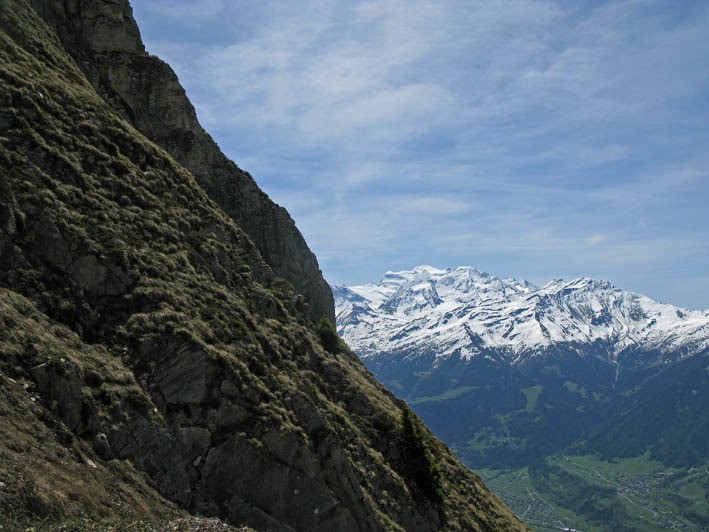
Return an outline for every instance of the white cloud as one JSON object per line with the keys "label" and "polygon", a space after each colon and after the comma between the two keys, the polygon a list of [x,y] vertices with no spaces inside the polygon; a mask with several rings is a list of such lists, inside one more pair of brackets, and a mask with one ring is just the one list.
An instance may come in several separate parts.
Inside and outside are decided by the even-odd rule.
{"label": "white cloud", "polygon": [[226,0],[200,0],[198,9],[193,2],[184,2],[169,0],[151,0],[148,2],[132,2],[150,11],[158,16],[168,19],[178,20],[193,24],[200,24],[206,21],[213,21],[218,14],[223,13],[228,3]]}
{"label": "white cloud", "polygon": [[475,206],[468,202],[442,197],[434,197],[421,196],[417,197],[400,199],[395,208],[398,213],[408,214],[413,214],[417,213],[429,216],[442,216],[455,215],[466,212],[470,212]]}
{"label": "white cloud", "polygon": [[602,243],[606,240],[606,238],[603,234],[597,233],[595,234],[594,234],[588,238],[588,244],[591,246],[596,246]]}
{"label": "white cloud", "polygon": [[355,270],[382,271],[419,262],[438,263],[488,261],[488,269],[517,260],[537,272],[547,268],[550,277],[575,268],[609,273],[633,267],[638,275],[676,260],[709,268],[709,252],[698,243],[707,236],[709,191],[707,140],[709,76],[709,8],[701,3],[666,4],[660,1],[615,1],[585,4],[536,0],[329,2],[265,2],[211,0],[198,10],[192,2],[134,0],[143,10],[205,28],[198,43],[176,34],[148,42],[148,48],[172,63],[186,86],[206,127],[243,168],[250,170],[273,198],[288,208],[318,256],[326,273],[342,279]]}

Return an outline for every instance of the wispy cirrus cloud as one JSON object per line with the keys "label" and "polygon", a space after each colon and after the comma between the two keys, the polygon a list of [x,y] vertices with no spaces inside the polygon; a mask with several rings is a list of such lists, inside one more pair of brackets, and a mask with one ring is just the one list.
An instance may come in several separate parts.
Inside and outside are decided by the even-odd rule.
{"label": "wispy cirrus cloud", "polygon": [[709,186],[709,7],[705,2],[609,1],[589,4],[538,0],[331,2],[266,2],[210,0],[198,9],[193,2],[133,0],[148,49],[175,66],[204,124],[230,156],[251,172],[270,195],[289,209],[320,261],[327,278],[334,282],[360,283],[376,278],[381,272],[422,262],[443,265],[472,264],[503,275],[546,277],[601,274],[622,285],[642,278],[645,293],[686,305],[709,307],[709,299],[688,289],[688,277],[709,284],[708,215]]}

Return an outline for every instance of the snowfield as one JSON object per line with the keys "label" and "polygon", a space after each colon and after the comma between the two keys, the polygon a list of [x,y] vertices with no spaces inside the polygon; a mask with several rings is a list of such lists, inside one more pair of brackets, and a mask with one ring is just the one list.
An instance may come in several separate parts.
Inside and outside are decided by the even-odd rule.
{"label": "snowfield", "polygon": [[638,348],[651,352],[688,356],[709,347],[709,311],[692,311],[657,302],[645,296],[621,290],[602,280],[579,278],[568,281],[557,279],[540,288],[524,280],[502,279],[474,268],[441,269],[430,266],[419,266],[409,271],[387,272],[379,283],[350,287],[338,286],[334,288],[338,331],[348,344],[363,358],[406,352],[412,357],[417,353],[435,353],[437,357],[457,356],[464,360],[493,352],[500,354],[513,363],[519,363],[559,345],[575,346],[604,345],[610,360],[625,350]]}

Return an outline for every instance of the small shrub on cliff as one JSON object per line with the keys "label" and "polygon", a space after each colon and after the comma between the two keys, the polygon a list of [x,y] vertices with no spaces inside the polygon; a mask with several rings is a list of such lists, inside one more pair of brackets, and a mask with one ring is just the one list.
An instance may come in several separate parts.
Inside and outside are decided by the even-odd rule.
{"label": "small shrub on cliff", "polygon": [[340,339],[334,326],[330,320],[324,315],[320,320],[317,326],[317,332],[323,347],[330,353],[335,354],[342,352],[345,348],[344,342]]}
{"label": "small shrub on cliff", "polygon": [[418,425],[408,409],[403,410],[401,425],[399,436],[399,444],[407,482],[414,485],[430,501],[436,503],[442,503],[442,495],[440,474],[424,441]]}

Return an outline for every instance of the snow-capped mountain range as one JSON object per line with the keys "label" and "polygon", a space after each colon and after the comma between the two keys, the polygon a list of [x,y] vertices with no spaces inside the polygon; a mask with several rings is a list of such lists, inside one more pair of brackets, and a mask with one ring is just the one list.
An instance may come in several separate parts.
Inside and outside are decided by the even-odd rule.
{"label": "snow-capped mountain range", "polygon": [[709,311],[692,311],[657,302],[645,296],[621,290],[604,281],[582,278],[566,281],[557,278],[540,288],[524,280],[499,278],[474,268],[441,269],[429,266],[419,266],[409,271],[387,272],[379,283],[350,287],[338,286],[334,288],[338,331],[348,344],[363,358],[398,353],[409,357],[424,353],[444,357],[456,356],[464,360],[493,353],[515,364],[561,346],[571,349],[594,345],[603,349],[611,360],[623,352],[636,349],[680,358],[709,348]]}
{"label": "snow-capped mountain range", "polygon": [[[556,279],[539,288],[524,280],[500,278],[471,267],[448,269],[420,266],[409,271],[389,272],[376,284],[334,288],[338,332],[359,355],[367,368],[390,390],[410,404],[431,429],[471,468],[511,471],[524,468],[532,486],[554,486],[547,494],[554,504],[571,508],[566,488],[577,493],[584,480],[564,472],[540,475],[537,467],[561,456],[586,455],[603,458],[612,470],[626,458],[646,456],[669,467],[704,468],[709,456],[709,311],[690,311],[616,288],[607,281],[579,278],[567,281]],[[530,505],[515,494],[508,500],[523,510]],[[601,516],[604,530],[617,530],[615,509],[612,524]],[[593,498],[584,490],[584,505]]]}

